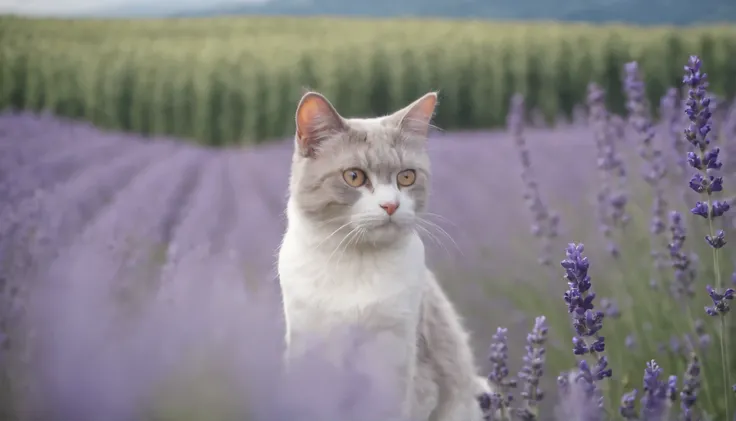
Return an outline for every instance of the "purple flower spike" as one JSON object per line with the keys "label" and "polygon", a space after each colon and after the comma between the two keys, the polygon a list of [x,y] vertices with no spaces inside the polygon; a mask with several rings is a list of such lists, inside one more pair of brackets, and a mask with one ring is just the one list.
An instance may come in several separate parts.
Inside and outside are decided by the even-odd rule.
{"label": "purple flower spike", "polygon": [[619,410],[619,414],[626,420],[637,420],[639,417],[638,413],[636,410],[636,399],[639,391],[635,388],[632,392],[627,393],[622,396]]}
{"label": "purple flower spike", "polygon": [[674,375],[670,375],[668,379],[667,385],[666,396],[668,401],[673,402],[677,400],[677,384],[678,378]]}
{"label": "purple flower spike", "polygon": [[705,307],[706,313],[711,316],[715,316],[724,315],[730,311],[730,306],[728,302],[734,299],[734,289],[730,288],[726,289],[724,293],[722,294],[719,293],[709,285],[707,285],[706,289],[713,303],[713,307]]}
{"label": "purple flower spike", "polygon": [[666,94],[662,98],[660,102],[660,108],[663,120],[666,124],[667,134],[674,151],[677,157],[678,169],[681,174],[685,174],[687,170],[686,165],[687,161],[685,158],[687,155],[687,143],[682,135],[680,127],[681,120],[680,115],[680,100],[677,88],[672,87],[667,90]]}
{"label": "purple flower spike", "polygon": [[508,376],[509,372],[507,365],[508,356],[507,335],[508,329],[499,327],[493,337],[489,359],[492,364],[492,371],[488,378],[495,385],[500,386],[504,385]]}
{"label": "purple flower spike", "polygon": [[[699,194],[707,196],[707,201],[698,201],[691,210],[692,214],[711,220],[721,216],[730,209],[730,203],[723,201],[713,200],[713,193],[723,192],[723,178],[711,174],[711,172],[721,170],[722,164],[719,160],[720,148],[711,146],[710,137],[712,126],[711,98],[706,97],[708,88],[707,74],[701,72],[702,62],[698,56],[690,56],[688,63],[684,68],[685,72],[683,82],[688,88],[688,97],[686,104],[685,112],[690,122],[688,126],[684,131],[686,140],[695,148],[687,154],[687,161],[691,167],[699,171],[690,178],[689,185],[692,190]],[[716,233],[711,231],[709,235],[705,237],[707,244],[716,250],[722,248],[726,243],[725,234],[722,230]]]}
{"label": "purple flower spike", "polygon": [[697,399],[701,384],[700,373],[700,365],[699,360],[696,354],[692,353],[690,357],[690,361],[686,370],[682,389],[680,393],[680,402],[682,418],[685,421],[693,421],[696,419],[695,414]]}
{"label": "purple flower spike", "polygon": [[[613,373],[603,352],[605,351],[605,341],[603,336],[599,335],[603,325],[604,312],[594,310],[594,304],[595,295],[591,290],[591,279],[588,274],[589,264],[587,257],[583,256],[584,248],[583,244],[570,243],[566,249],[566,259],[561,262],[561,266],[565,269],[565,278],[568,282],[568,289],[564,295],[564,299],[572,316],[575,333],[573,340],[573,354],[578,355],[590,354],[596,359],[595,364],[592,368],[584,358],[578,362],[578,372],[575,378],[575,385],[582,393],[589,405],[585,409],[579,408],[575,411],[584,413],[587,420],[598,420],[602,415],[602,394],[596,383],[606,378],[611,377]],[[567,388],[569,394],[572,389],[568,382],[559,384],[560,391],[564,393],[563,386]]]}
{"label": "purple flower spike", "polygon": [[557,235],[559,216],[553,213],[543,199],[532,167],[531,155],[524,136],[525,107],[524,96],[516,93],[511,99],[510,110],[507,120],[507,128],[513,138],[521,164],[521,176],[525,189],[523,194],[526,204],[532,215],[533,221],[531,232],[533,236],[541,240],[542,252],[538,260],[541,265],[548,267],[551,263],[551,245]]}
{"label": "purple flower spike", "polygon": [[688,98],[685,111],[691,123],[685,131],[685,136],[688,141],[702,152],[705,152],[710,142],[708,135],[711,130],[711,122],[710,99],[706,97],[706,90],[708,86],[707,78],[707,74],[700,72],[702,61],[696,56],[691,56],[689,60],[688,65],[684,67],[685,75],[682,82],[689,87]]}
{"label": "purple flower spike", "polygon": [[[569,288],[564,295],[564,299],[568,307],[568,311],[572,316],[576,335],[573,339],[573,352],[577,355],[582,355],[601,352],[605,350],[604,338],[598,335],[603,325],[604,313],[599,311],[594,311],[594,304],[595,294],[589,291],[591,287],[591,281],[588,273],[589,263],[587,257],[583,257],[584,245],[571,243],[566,250],[567,259],[561,262],[561,266],[565,269]],[[592,343],[585,339],[592,338]]]}
{"label": "purple flower spike", "polygon": [[626,172],[623,158],[616,152],[616,138],[615,129],[605,103],[606,95],[603,89],[595,83],[589,83],[588,88],[587,103],[590,119],[589,124],[593,126],[597,152],[597,161],[599,173],[599,183],[600,189],[597,196],[600,231],[608,244],[607,248],[611,256],[615,257],[619,256],[618,248],[612,237],[614,227],[620,228],[625,226],[629,219],[625,209],[628,199],[624,190],[626,185]]}
{"label": "purple flower spike", "polygon": [[545,356],[546,356],[545,344],[547,340],[548,327],[544,316],[540,316],[535,319],[535,323],[531,333],[527,335],[526,354],[523,359],[524,364],[518,376],[524,385],[521,394],[525,407],[519,409],[517,415],[521,420],[534,420],[538,405],[544,399],[544,393],[540,386],[540,381],[544,373]]}
{"label": "purple flower spike", "polygon": [[670,212],[670,230],[671,234],[670,241],[668,245],[671,265],[674,270],[674,281],[672,287],[675,296],[689,298],[693,296],[695,292],[693,286],[695,279],[695,271],[690,258],[683,248],[686,237],[686,231],[682,220],[682,216],[676,211]]}
{"label": "purple flower spike", "polygon": [[665,414],[666,405],[667,399],[668,385],[659,378],[662,372],[662,370],[654,360],[648,362],[645,371],[643,383],[644,394],[641,400],[642,407],[641,414],[644,419],[652,421],[660,421]]}
{"label": "purple flower spike", "polygon": [[560,404],[556,409],[556,415],[555,419],[564,420],[604,421],[604,402],[602,393],[595,383],[593,373],[587,363],[584,360],[579,363],[578,371],[567,373],[563,373],[557,378],[558,390],[560,397]]}
{"label": "purple flower spike", "polygon": [[485,421],[493,421],[495,417],[496,412],[502,408],[502,399],[500,394],[496,393],[485,393],[480,395],[477,399],[480,407],[483,412]]}
{"label": "purple flower spike", "polygon": [[[637,62],[629,62],[624,66],[625,74],[624,88],[627,99],[626,105],[630,124],[641,139],[640,148],[640,153],[645,163],[643,170],[644,179],[649,183],[652,189],[653,197],[650,230],[655,239],[652,243],[651,254],[654,260],[654,267],[657,273],[663,268],[666,262],[661,251],[666,244],[665,240],[662,236],[666,229],[666,214],[668,205],[665,196],[662,182],[667,174],[664,156],[662,152],[653,141],[655,134],[647,100],[643,79]],[[657,283],[655,279],[655,288]]]}
{"label": "purple flower spike", "polygon": [[[515,388],[517,384],[515,379],[509,378],[508,359],[508,340],[507,335],[508,329],[498,326],[496,334],[493,335],[489,359],[491,363],[491,372],[488,377],[490,381],[496,388],[498,395],[489,397],[499,410],[503,410],[510,407],[513,397],[511,390]],[[488,402],[482,401],[481,405]]]}

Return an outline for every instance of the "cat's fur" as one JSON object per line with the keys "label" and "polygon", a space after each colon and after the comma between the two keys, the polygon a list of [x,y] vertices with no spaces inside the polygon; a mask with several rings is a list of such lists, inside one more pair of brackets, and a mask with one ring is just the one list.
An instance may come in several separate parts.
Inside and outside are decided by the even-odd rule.
{"label": "cat's fur", "polygon": [[[483,419],[476,396],[489,390],[487,382],[477,374],[467,334],[458,315],[433,275],[426,267],[424,246],[416,231],[417,219],[426,208],[430,170],[426,141],[437,98],[436,93],[429,93],[403,109],[389,116],[371,119],[348,119],[341,117],[324,96],[311,92],[303,97],[297,109],[297,129],[287,210],[288,225],[279,253],[278,269],[282,291],[286,326],[287,362],[304,355],[314,338],[327,338],[344,328],[357,327],[364,333],[362,346],[372,350],[362,354],[340,346],[336,340],[323,352],[335,362],[344,361],[348,352],[355,360],[361,355],[381,353],[380,371],[396,391],[399,403],[385,414],[383,420],[428,421],[474,421]],[[368,175],[368,184],[357,188],[350,186],[343,177],[343,171],[358,167]],[[399,187],[396,174],[407,169],[415,170],[416,182],[408,187]],[[392,216],[378,205],[392,201],[400,204]]]}

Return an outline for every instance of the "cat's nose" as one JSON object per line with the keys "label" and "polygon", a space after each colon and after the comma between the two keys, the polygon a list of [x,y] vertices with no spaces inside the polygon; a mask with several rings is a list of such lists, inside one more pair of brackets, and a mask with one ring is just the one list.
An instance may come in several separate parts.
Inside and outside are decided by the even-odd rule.
{"label": "cat's nose", "polygon": [[389,216],[393,215],[398,208],[400,203],[396,202],[386,202],[379,205],[382,209],[384,209]]}

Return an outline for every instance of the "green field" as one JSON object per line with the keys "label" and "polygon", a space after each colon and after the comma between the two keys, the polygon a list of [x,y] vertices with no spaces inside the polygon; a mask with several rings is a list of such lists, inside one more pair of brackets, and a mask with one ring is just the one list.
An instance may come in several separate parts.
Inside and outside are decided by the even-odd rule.
{"label": "green field", "polygon": [[312,18],[238,18],[146,20],[44,20],[1,17],[0,22],[0,109],[48,110],[58,115],[91,121],[102,127],[146,134],[164,134],[187,138],[208,144],[253,143],[290,134],[293,129],[293,109],[305,87],[323,91],[346,115],[374,115],[386,113],[429,90],[440,89],[442,105],[435,123],[445,130],[495,127],[504,124],[511,93],[525,93],[529,109],[539,109],[550,122],[558,115],[571,115],[573,107],[583,99],[588,81],[597,80],[608,91],[610,109],[622,112],[621,72],[624,61],[638,59],[645,73],[650,102],[655,106],[668,86],[680,86],[681,69],[689,54],[697,52],[709,66],[712,93],[730,98],[736,96],[736,26],[639,28],[627,26],[544,23],[539,24],[427,20],[372,20]]}

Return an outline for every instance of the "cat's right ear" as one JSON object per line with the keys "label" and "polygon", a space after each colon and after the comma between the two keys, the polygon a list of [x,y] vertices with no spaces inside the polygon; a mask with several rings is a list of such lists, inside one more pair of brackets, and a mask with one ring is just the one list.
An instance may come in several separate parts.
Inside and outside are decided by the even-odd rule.
{"label": "cat's right ear", "polygon": [[315,92],[308,92],[302,97],[297,108],[296,115],[296,144],[303,156],[313,156],[316,146],[327,137],[346,130],[347,126],[344,120],[326,98],[320,94]]}

